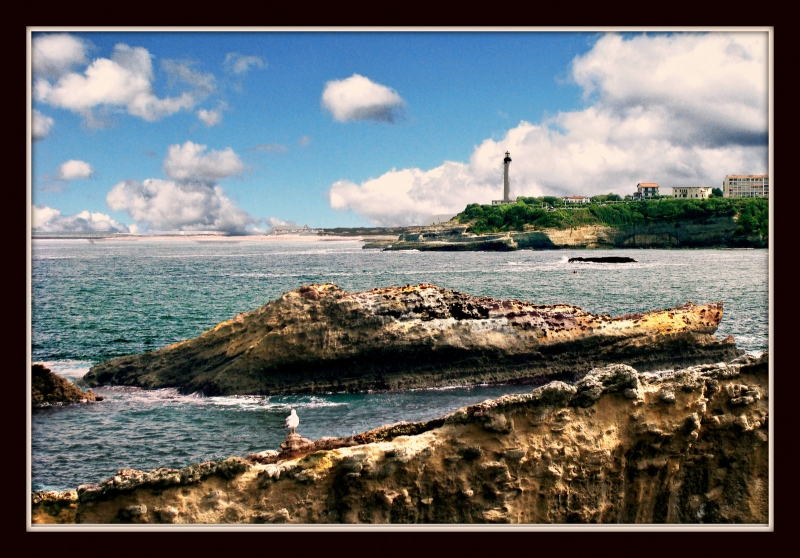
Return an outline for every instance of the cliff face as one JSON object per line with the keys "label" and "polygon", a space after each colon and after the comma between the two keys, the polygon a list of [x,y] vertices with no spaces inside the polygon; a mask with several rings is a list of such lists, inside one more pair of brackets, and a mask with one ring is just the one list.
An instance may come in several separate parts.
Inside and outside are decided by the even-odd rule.
{"label": "cliff face", "polygon": [[435,421],[386,427],[346,439],[325,438],[313,442],[291,437],[281,449],[173,470],[161,469],[148,473],[126,470],[99,485],[85,485],[65,494],[33,493],[33,523],[61,522],[100,523],[768,523],[768,374],[766,353],[759,359],[746,355],[726,364],[703,365],[659,375],[639,372],[622,364],[593,370],[574,386],[555,381],[522,395],[513,395],[462,409]]}
{"label": "cliff face", "polygon": [[306,286],[290,292],[256,310],[220,324],[196,338],[144,354],[119,358],[93,367],[83,379],[90,387],[103,384],[140,386],[146,388],[176,387],[185,393],[228,394],[266,394],[397,389],[481,383],[524,382],[539,384],[557,378],[575,381],[593,367],[613,363],[623,363],[649,370],[728,360],[742,353],[732,342],[721,342],[712,336],[722,316],[722,303],[699,306],[689,303],[673,309],[618,317],[596,316],[569,305],[539,306],[519,301],[476,297],[429,285],[383,288],[351,294],[331,284]]}
{"label": "cliff face", "polygon": [[537,231],[478,235],[466,234],[467,225],[430,227],[424,230],[401,234],[398,240],[383,248],[389,250],[400,250],[407,249],[447,251],[458,250],[487,251],[529,249],[596,248],[625,248],[734,247],[767,248],[767,242],[759,237],[741,237],[734,234],[738,226],[733,217],[710,219],[706,222],[682,221],[623,227],[597,226],[586,226],[562,230],[548,229]]}

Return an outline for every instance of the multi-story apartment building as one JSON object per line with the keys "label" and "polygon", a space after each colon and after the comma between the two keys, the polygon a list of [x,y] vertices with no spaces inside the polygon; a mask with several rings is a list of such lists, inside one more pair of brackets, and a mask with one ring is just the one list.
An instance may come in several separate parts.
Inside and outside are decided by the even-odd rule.
{"label": "multi-story apartment building", "polygon": [[703,198],[710,198],[712,191],[712,187],[673,187],[672,190],[674,198],[694,198],[698,199]]}
{"label": "multi-story apartment building", "polygon": [[723,182],[723,197],[727,198],[734,197],[769,197],[769,174],[761,175],[730,175],[726,176]]}

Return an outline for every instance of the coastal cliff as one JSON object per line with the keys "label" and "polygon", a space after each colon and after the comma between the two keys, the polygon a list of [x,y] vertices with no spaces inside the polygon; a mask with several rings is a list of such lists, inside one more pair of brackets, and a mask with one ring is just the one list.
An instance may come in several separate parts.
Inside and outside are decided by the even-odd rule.
{"label": "coastal cliff", "polygon": [[571,305],[540,306],[524,302],[473,296],[430,285],[381,288],[351,294],[332,284],[303,286],[257,309],[221,323],[197,337],[152,352],[114,359],[92,367],[82,380],[89,386],[126,385],[153,389],[173,386],[184,393],[200,392],[207,395],[348,392],[507,382],[542,384],[555,378],[575,382],[593,367],[616,363],[627,364],[644,371],[731,360],[742,353],[731,340],[720,341],[713,336],[723,315],[722,302],[696,306],[690,303],[671,309],[619,316],[593,315]]}
{"label": "coastal cliff", "polygon": [[443,224],[417,231],[402,233],[395,242],[369,245],[387,250],[456,251],[506,251],[524,249],[544,250],[548,249],[603,248],[689,248],[716,247],[742,247],[767,248],[767,240],[757,235],[745,236],[736,236],[738,225],[733,217],[711,218],[701,223],[689,220],[617,227],[598,225],[592,225],[559,229],[555,228],[479,235],[467,233],[468,225]]}
{"label": "coastal cliff", "polygon": [[743,356],[730,362],[698,366],[658,374],[641,372],[620,364],[594,369],[573,386],[556,380],[526,394],[510,395],[470,406],[426,423],[400,423],[347,438],[323,438],[313,442],[291,435],[282,448],[178,469],[159,469],[149,472],[126,469],[100,484],[84,485],[66,493],[33,492],[31,523],[132,523],[136,524],[257,523],[602,523],[606,524],[699,523],[733,523],[766,524],[769,519],[769,401],[768,354],[759,357]]}

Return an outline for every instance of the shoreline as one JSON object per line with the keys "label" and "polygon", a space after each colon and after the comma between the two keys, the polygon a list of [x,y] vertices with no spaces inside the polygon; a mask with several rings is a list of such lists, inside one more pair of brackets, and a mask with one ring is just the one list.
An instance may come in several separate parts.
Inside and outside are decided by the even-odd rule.
{"label": "shoreline", "polygon": [[91,243],[98,242],[126,242],[149,241],[161,242],[174,241],[189,241],[199,243],[236,243],[244,241],[267,242],[325,242],[364,241],[364,237],[310,235],[290,234],[282,234],[280,235],[244,235],[240,236],[206,235],[120,235],[100,236],[78,235],[74,237],[60,236],[31,237],[31,241],[51,240],[85,240]]}

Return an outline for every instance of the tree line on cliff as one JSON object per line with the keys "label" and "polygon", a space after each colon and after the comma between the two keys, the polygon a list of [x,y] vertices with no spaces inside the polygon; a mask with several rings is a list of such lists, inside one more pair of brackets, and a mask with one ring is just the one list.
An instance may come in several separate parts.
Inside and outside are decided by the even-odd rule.
{"label": "tree line on cliff", "polygon": [[583,226],[600,225],[619,227],[688,221],[699,223],[710,223],[714,218],[733,217],[738,224],[734,236],[749,236],[758,235],[766,239],[768,235],[768,200],[763,198],[724,198],[716,197],[695,200],[664,198],[644,201],[607,203],[617,201],[611,195],[594,197],[591,203],[568,209],[556,206],[564,202],[553,196],[535,197],[518,197],[516,203],[496,206],[488,205],[470,204],[453,219],[464,224],[470,224],[468,231],[478,234],[499,232],[553,229],[565,229]]}

